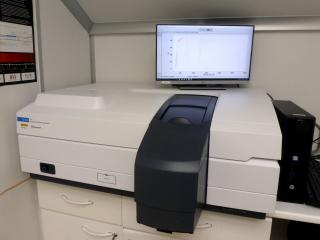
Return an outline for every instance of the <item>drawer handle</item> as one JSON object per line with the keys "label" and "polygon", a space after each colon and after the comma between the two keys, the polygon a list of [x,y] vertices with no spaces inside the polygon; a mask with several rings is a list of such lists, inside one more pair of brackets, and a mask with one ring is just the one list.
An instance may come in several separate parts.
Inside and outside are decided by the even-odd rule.
{"label": "drawer handle", "polygon": [[205,224],[200,224],[196,226],[196,229],[205,229],[212,228],[212,224],[210,223],[203,223]]}
{"label": "drawer handle", "polygon": [[92,205],[93,203],[93,201],[89,201],[91,200],[84,202],[77,201],[71,200],[65,195],[63,194],[62,193],[61,197],[64,201],[70,204],[77,205],[84,205],[82,206]]}
{"label": "drawer handle", "polygon": [[87,234],[94,237],[112,237],[112,239],[115,239],[117,236],[117,234],[112,232],[104,233],[102,233],[94,232],[90,230],[86,227],[85,226],[81,226],[81,230]]}

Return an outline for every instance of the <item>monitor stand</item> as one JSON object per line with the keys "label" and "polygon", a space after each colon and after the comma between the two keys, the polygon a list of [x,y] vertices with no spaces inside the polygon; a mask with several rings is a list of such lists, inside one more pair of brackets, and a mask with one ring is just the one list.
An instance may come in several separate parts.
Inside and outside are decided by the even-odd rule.
{"label": "monitor stand", "polygon": [[176,87],[177,87],[181,90],[226,90],[232,88],[240,88],[240,85],[238,84],[230,84],[226,85],[220,84],[209,85],[205,85],[201,84],[203,85],[172,85]]}

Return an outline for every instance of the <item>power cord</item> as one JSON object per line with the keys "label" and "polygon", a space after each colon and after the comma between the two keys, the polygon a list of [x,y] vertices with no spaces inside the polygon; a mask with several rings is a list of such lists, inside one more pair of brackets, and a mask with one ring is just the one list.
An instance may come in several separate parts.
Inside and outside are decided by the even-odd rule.
{"label": "power cord", "polygon": [[319,137],[313,140],[313,143],[320,144],[320,142],[316,142],[320,140],[320,125],[316,123],[315,126],[319,131]]}
{"label": "power cord", "polygon": [[267,94],[273,103],[274,99],[271,94],[267,92],[266,94]]}
{"label": "power cord", "polygon": [[[319,134],[317,138],[313,140],[313,144],[315,144],[318,146],[311,152],[314,153],[318,153],[318,152],[320,149],[320,125],[316,123],[315,126],[315,128],[317,128],[319,132]],[[319,153],[318,155],[314,155],[314,156],[318,156],[317,160],[318,159],[320,159],[319,157]]]}
{"label": "power cord", "polygon": [[[313,140],[313,144],[314,144],[318,145],[316,149],[313,152],[313,153],[318,152],[319,148],[320,150],[320,125],[317,123],[315,123],[315,128],[317,128],[319,132],[319,136],[315,139]],[[268,92],[265,94],[267,94],[273,103],[274,99],[272,95]],[[318,156],[320,155],[316,155],[314,156]]]}

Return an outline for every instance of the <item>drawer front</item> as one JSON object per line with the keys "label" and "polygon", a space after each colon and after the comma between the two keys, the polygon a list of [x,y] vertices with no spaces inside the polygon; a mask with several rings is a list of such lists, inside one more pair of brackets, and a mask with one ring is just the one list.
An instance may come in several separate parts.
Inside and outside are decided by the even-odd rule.
{"label": "drawer front", "polygon": [[123,231],[121,226],[113,225],[80,218],[50,211],[48,210],[41,210],[40,213],[42,221],[42,228],[43,240],[108,240],[123,240]]}
{"label": "drawer front", "polygon": [[271,218],[267,218],[263,220],[237,216],[208,211],[202,211],[197,227],[194,234],[186,234],[174,233],[173,235],[174,239],[189,240],[231,240],[235,239],[240,240],[269,240],[270,238],[272,220]]}
{"label": "drawer front", "polygon": [[164,236],[153,234],[136,231],[127,229],[124,229],[123,234],[124,232],[124,240],[171,240],[173,239],[165,236]]}
{"label": "drawer front", "polygon": [[37,182],[39,203],[41,209],[47,209],[78,216],[120,225],[122,224],[121,217],[121,197],[116,195],[67,186],[38,180]]}

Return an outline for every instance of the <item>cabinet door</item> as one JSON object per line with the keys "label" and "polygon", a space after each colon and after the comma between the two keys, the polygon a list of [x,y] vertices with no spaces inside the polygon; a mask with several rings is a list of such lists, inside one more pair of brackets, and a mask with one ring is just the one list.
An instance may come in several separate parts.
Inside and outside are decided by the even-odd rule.
{"label": "cabinet door", "polygon": [[46,210],[41,210],[43,240],[107,240],[122,240],[123,232],[121,226],[113,225],[100,222],[93,221],[81,218],[67,215]]}
{"label": "cabinet door", "polygon": [[136,231],[127,229],[124,229],[123,234],[124,232],[124,240],[172,240],[174,239],[165,236],[153,234]]}

